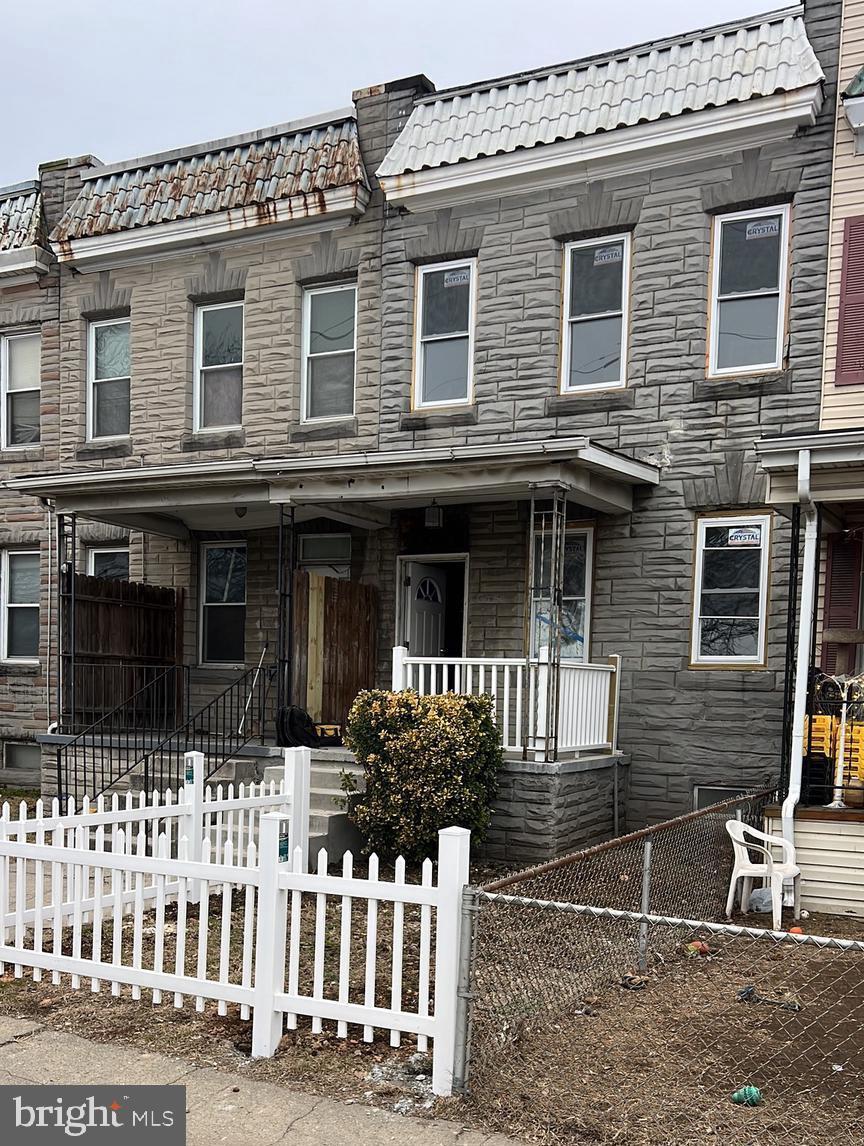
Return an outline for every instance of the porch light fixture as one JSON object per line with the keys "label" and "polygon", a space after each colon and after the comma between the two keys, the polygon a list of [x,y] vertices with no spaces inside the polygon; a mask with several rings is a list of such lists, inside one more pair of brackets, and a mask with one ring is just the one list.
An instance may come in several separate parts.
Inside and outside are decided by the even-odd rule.
{"label": "porch light fixture", "polygon": [[443,508],[433,503],[432,505],[425,508],[424,515],[424,526],[427,528],[438,529],[443,527]]}

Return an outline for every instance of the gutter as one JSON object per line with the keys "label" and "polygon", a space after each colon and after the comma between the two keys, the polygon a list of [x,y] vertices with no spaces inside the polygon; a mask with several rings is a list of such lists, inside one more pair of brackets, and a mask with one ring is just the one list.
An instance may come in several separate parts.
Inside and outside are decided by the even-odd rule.
{"label": "gutter", "polygon": [[[804,724],[806,713],[811,654],[811,644],[815,599],[818,523],[818,511],[811,497],[810,482],[811,455],[809,449],[800,449],[798,456],[798,500],[805,518],[804,546],[793,711],[793,725],[791,743],[789,785],[781,810],[782,835],[784,839],[794,846],[794,815],[800,799],[804,751]],[[783,893],[791,901],[791,882]]]}

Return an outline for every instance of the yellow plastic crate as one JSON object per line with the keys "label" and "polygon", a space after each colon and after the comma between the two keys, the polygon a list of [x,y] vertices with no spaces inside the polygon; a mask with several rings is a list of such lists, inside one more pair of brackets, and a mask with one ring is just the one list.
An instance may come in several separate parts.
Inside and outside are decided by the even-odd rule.
{"label": "yellow plastic crate", "polygon": [[[822,754],[835,761],[839,745],[840,718],[832,715],[818,714],[811,717],[805,717],[805,751],[809,748],[809,752]],[[847,723],[844,751],[844,782],[847,783],[864,777],[864,725]]]}

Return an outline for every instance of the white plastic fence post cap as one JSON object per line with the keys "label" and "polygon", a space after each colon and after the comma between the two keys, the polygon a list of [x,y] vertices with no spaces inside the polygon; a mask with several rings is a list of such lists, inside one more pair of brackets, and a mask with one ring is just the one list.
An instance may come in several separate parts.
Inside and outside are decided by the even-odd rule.
{"label": "white plastic fence post cap", "polygon": [[438,833],[439,837],[457,838],[470,837],[471,834],[469,829],[456,826],[451,826],[447,828],[440,829]]}

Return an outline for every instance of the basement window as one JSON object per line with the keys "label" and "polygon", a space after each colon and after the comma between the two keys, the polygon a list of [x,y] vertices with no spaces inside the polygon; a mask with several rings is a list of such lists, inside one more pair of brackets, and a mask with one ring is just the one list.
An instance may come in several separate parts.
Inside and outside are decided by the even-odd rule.
{"label": "basement window", "polygon": [[239,428],[242,424],[242,404],[244,337],[244,304],[235,302],[197,307],[196,315],[194,409],[194,430]]}
{"label": "basement window", "polygon": [[703,518],[698,520],[691,660],[696,666],[761,666],[765,659],[770,519],[766,514],[760,516]]}
{"label": "basement window", "polygon": [[418,267],[417,328],[415,342],[415,406],[431,407],[470,403],[472,399],[474,321],[476,280],[476,260],[463,261]]}
{"label": "basement window", "polygon": [[3,763],[5,768],[39,772],[41,768],[41,749],[39,745],[31,742],[23,742],[5,741],[3,748]]}
{"label": "basement window", "polygon": [[206,543],[202,548],[201,575],[201,661],[206,664],[242,668],[245,662],[246,589],[247,555],[245,543]]}
{"label": "basement window", "polygon": [[0,342],[0,379],[3,395],[2,418],[2,444],[5,449],[25,447],[40,442],[41,336],[38,332],[6,336]]}
{"label": "basement window", "polygon": [[304,299],[303,344],[303,385],[302,404],[304,421],[349,417],[354,414],[357,287],[340,285],[305,291]]}

